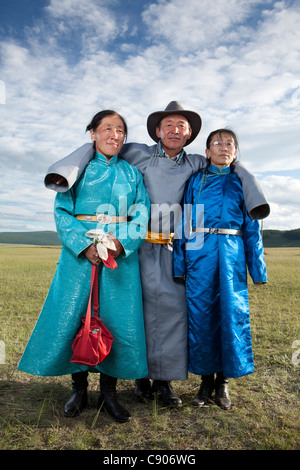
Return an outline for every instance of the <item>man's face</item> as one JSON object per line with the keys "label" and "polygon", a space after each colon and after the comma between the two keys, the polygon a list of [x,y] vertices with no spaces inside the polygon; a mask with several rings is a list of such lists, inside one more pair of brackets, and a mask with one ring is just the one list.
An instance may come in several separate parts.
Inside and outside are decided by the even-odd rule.
{"label": "man's face", "polygon": [[191,130],[190,125],[187,119],[180,115],[169,115],[161,120],[160,126],[156,128],[156,134],[159,139],[161,139],[162,146],[165,152],[171,157],[177,155],[182,149],[186,142],[191,136]]}

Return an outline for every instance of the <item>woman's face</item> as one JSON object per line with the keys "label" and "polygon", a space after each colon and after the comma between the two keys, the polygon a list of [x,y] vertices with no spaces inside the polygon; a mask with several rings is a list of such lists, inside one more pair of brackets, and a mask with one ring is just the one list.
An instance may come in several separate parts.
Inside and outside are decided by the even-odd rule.
{"label": "woman's face", "polygon": [[124,142],[125,136],[125,131],[123,122],[121,118],[117,116],[110,115],[105,117],[98,126],[95,131],[93,130],[90,131],[92,141],[95,142],[95,147],[97,152],[105,156],[109,160],[114,156],[118,154],[122,147]]}
{"label": "woman's face", "polygon": [[237,151],[233,137],[228,133],[222,132],[224,133],[213,135],[212,140],[211,138],[210,148],[206,150],[206,156],[211,160],[211,164],[220,168],[226,167],[230,165],[234,161],[236,157]]}

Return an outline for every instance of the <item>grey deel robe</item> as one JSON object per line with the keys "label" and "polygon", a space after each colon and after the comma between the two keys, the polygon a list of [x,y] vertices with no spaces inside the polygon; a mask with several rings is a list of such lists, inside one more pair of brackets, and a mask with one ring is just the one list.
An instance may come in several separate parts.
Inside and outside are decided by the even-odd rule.
{"label": "grey deel robe", "polygon": [[[188,375],[187,360],[187,318],[184,280],[173,278],[172,273],[172,244],[158,244],[146,242],[139,248],[139,258],[142,284],[149,378],[157,380],[186,380]],[[180,209],[186,182],[192,174],[206,166],[207,162],[206,157],[195,154],[184,154],[179,163],[161,156],[158,149],[158,144],[150,146],[144,144],[130,143],[123,146],[120,156],[133,165],[142,173],[145,186],[151,201],[151,215],[148,229],[156,233],[161,232],[170,233],[174,231],[173,222]],[[50,166],[45,178],[45,186],[56,191],[67,191],[78,178],[94,156],[93,144],[85,144],[66,157]],[[269,215],[270,209],[258,182],[254,176],[239,163],[235,170],[242,182],[245,201],[248,212],[252,219],[263,219]],[[59,175],[65,177],[65,183],[59,186],[52,182],[52,175]]]}

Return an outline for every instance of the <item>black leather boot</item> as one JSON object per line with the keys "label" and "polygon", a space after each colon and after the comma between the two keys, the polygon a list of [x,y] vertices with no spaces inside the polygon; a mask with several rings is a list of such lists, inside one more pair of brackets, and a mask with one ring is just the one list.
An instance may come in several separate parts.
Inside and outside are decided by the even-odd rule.
{"label": "black leather boot", "polygon": [[101,393],[98,402],[98,408],[101,407],[101,411],[107,411],[110,416],[116,421],[121,423],[126,422],[130,420],[130,413],[119,404],[116,397],[116,388],[117,378],[112,377],[102,373],[100,375],[100,391]]}
{"label": "black leather boot", "polygon": [[154,380],[152,386],[152,390],[153,394],[157,394],[158,397],[163,404],[170,407],[177,407],[181,405],[182,405],[182,400],[175,394],[171,385],[169,381],[166,381]]}
{"label": "black leather boot", "polygon": [[230,409],[231,405],[231,400],[229,394],[229,387],[228,382],[229,384],[228,378],[224,377],[223,372],[219,372],[221,373],[217,373],[215,388],[215,400],[217,405],[221,408],[225,410]]}
{"label": "black leather boot", "polygon": [[81,372],[72,374],[72,394],[70,398],[64,407],[64,415],[67,417],[73,417],[78,416],[83,409],[87,406],[88,399],[87,392],[88,383],[87,379],[88,375],[88,372]]}
{"label": "black leather boot", "polygon": [[135,388],[134,392],[139,401],[144,402],[148,402],[153,400],[153,395],[151,387],[151,383],[149,379],[145,378],[141,379],[136,379],[135,382]]}
{"label": "black leather boot", "polygon": [[211,398],[212,393],[215,387],[214,377],[214,373],[210,375],[203,375],[199,390],[195,397],[193,398],[192,405],[202,407],[208,405],[209,401]]}

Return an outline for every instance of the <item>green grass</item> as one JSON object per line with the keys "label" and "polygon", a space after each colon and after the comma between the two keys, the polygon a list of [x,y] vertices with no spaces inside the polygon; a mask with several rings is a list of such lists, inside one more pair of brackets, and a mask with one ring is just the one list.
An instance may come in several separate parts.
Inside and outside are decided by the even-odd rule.
{"label": "green grass", "polygon": [[233,406],[230,411],[223,411],[213,404],[207,408],[195,409],[190,403],[199,386],[199,377],[192,375],[184,382],[173,382],[173,387],[183,400],[184,406],[179,409],[170,410],[162,408],[159,403],[143,404],[136,401],[133,392],[133,381],[119,380],[118,385],[118,395],[121,403],[131,411],[132,420],[125,424],[114,423],[105,413],[98,413],[96,407],[99,392],[98,375],[90,373],[90,406],[79,417],[71,419],[63,416],[63,407],[70,394],[70,377],[41,378],[17,371],[17,365],[45,299],[54,273],[60,252],[58,247],[0,246],[0,307],[1,325],[0,340],[6,343],[6,364],[0,364],[0,450],[7,450],[118,450],[284,450],[299,450],[299,387],[300,351],[292,363],[293,343],[300,340],[299,322],[300,300],[300,248],[267,248],[266,253],[269,281],[268,285],[256,287],[249,283],[252,332],[256,371],[248,376],[230,381],[230,390]]}

